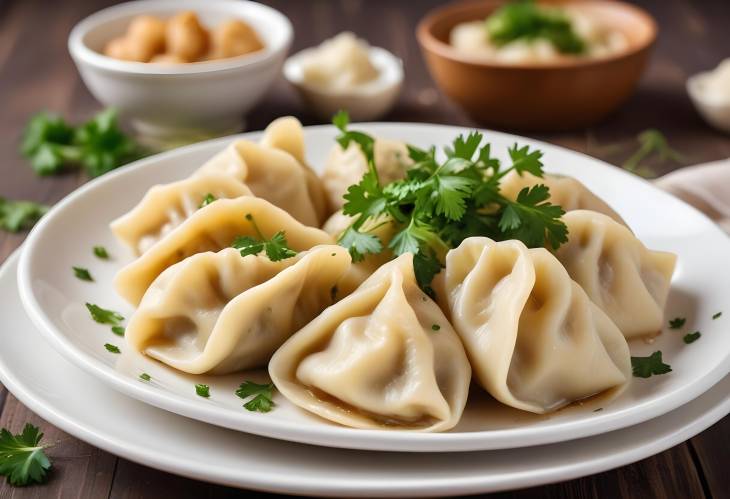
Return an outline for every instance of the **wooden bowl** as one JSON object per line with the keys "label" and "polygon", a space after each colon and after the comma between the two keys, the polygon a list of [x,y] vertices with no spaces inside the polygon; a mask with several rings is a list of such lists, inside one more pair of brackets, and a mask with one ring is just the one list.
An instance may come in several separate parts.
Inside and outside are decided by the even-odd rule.
{"label": "wooden bowl", "polygon": [[566,59],[550,62],[511,64],[462,53],[449,44],[449,36],[453,27],[462,22],[484,19],[504,2],[503,0],[484,0],[450,4],[433,10],[422,19],[417,28],[417,38],[430,71],[440,89],[478,122],[496,127],[538,131],[549,131],[573,129],[596,123],[620,106],[632,93],[644,69],[657,33],[656,23],[648,13],[632,5],[612,0],[552,0],[549,5],[579,5],[586,14],[600,19],[601,23],[624,34],[628,43],[624,50],[602,58]]}

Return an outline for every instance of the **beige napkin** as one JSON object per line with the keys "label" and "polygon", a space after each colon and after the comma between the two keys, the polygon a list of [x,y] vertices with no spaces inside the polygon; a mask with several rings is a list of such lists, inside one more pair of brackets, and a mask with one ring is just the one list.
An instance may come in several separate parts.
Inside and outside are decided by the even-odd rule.
{"label": "beige napkin", "polygon": [[703,212],[721,226],[726,232],[730,233],[730,158],[680,169],[655,180],[655,185],[671,193],[687,202]]}

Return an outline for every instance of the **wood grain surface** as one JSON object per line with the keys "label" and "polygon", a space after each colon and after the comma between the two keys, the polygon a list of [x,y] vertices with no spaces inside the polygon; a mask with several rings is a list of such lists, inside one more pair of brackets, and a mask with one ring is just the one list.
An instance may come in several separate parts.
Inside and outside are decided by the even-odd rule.
{"label": "wood grain surface", "polygon": [[[660,36],[648,71],[630,102],[599,126],[567,133],[536,135],[541,139],[620,164],[636,149],[635,135],[646,128],[659,128],[684,156],[683,164],[652,164],[658,174],[686,165],[730,157],[730,138],[706,126],[694,110],[683,86],[688,75],[713,67],[730,53],[730,0],[642,0],[637,2],[655,16],[660,26]],[[82,174],[73,173],[39,179],[17,153],[20,134],[29,116],[42,109],[52,110],[75,122],[86,119],[101,108],[82,84],[65,46],[70,28],[83,17],[113,2],[106,0],[65,0],[61,3],[38,0],[0,0],[0,158],[0,196],[54,203],[87,180]],[[404,60],[406,71],[405,87],[398,103],[386,120],[475,125],[436,90],[424,65],[414,37],[415,24],[422,15],[439,2],[432,0],[287,0],[264,1],[285,13],[295,26],[294,51],[319,42],[343,30],[353,30],[376,45],[386,47]],[[1,498],[160,498],[239,497],[247,492],[194,481],[141,466],[101,451],[64,433],[40,419],[0,387],[0,425],[18,432],[26,421],[40,425],[48,441],[59,442],[47,452],[55,465],[49,482],[42,486],[14,489],[3,482],[0,489]],[[622,468],[568,482],[494,495],[513,498],[730,498],[730,418],[726,418],[693,439],[660,454]],[[319,123],[302,108],[295,94],[284,81],[278,81],[265,100],[248,116],[248,129],[262,129],[272,118],[287,114],[299,116],[305,124]],[[0,233],[0,262],[22,243],[25,234]]]}

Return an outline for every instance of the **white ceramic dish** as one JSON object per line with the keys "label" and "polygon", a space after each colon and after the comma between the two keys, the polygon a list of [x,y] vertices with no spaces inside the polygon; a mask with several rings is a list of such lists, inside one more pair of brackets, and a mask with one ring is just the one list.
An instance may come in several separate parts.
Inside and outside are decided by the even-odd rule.
{"label": "white ceramic dish", "polygon": [[339,110],[347,110],[352,120],[357,121],[371,121],[382,117],[393,107],[400,93],[404,77],[402,60],[383,48],[375,47],[370,47],[370,58],[374,66],[378,69],[380,76],[374,81],[345,92],[330,92],[311,85],[303,81],[302,60],[313,48],[305,49],[290,57],[286,60],[283,70],[286,79],[296,88],[305,104],[320,118],[328,120]]}
{"label": "white ceramic dish", "polygon": [[[674,370],[668,375],[633,380],[629,388],[610,404],[600,398],[542,417],[493,405],[476,390],[461,423],[452,432],[437,434],[356,430],[334,425],[298,410],[278,395],[276,410],[267,414],[249,413],[232,391],[242,380],[256,376],[242,374],[220,377],[195,377],[181,374],[135,353],[106,328],[92,321],[84,307],[86,300],[119,311],[127,318],[134,310],[111,290],[112,274],[131,257],[115,242],[106,225],[137,202],[151,184],[176,180],[190,173],[229,141],[218,139],[149,158],[88,183],[55,206],[29,235],[19,268],[20,294],[29,316],[53,345],[74,363],[124,393],[148,403],[202,421],[255,434],[325,446],[394,451],[469,451],[529,446],[581,438],[637,424],[671,411],[702,394],[726,375],[730,366],[730,347],[725,332],[730,316],[727,299],[730,294],[730,268],[724,262],[730,251],[730,239],[701,213],[636,177],[588,157],[558,147],[510,135],[488,132],[494,150],[502,157],[515,141],[542,148],[549,170],[574,175],[611,203],[649,247],[676,252],[679,260],[668,305],[669,314],[688,318],[687,328],[702,330],[702,340],[686,346],[679,331],[667,331],[652,344],[633,342],[632,355],[646,355],[660,349]],[[374,124],[357,126],[376,135],[402,139],[420,146],[447,142],[463,129],[445,126],[402,124]],[[332,126],[305,128],[310,163],[321,165],[336,135]],[[73,278],[71,265],[89,267],[97,282],[89,283]],[[102,263],[91,255],[91,247],[100,244],[109,248],[115,260]],[[193,385],[197,381],[210,384],[212,397],[208,400],[195,396]],[[123,347],[122,355],[109,354],[102,346],[109,341]],[[156,383],[139,383],[138,376],[142,371],[151,374]],[[724,309],[726,313],[715,321],[711,315]]]}
{"label": "white ceramic dish", "polygon": [[[259,3],[235,0],[203,2],[196,0],[146,0],[120,4],[101,10],[79,22],[69,34],[68,49],[85,83],[93,95],[105,105],[117,107],[144,134],[160,138],[179,137],[216,133],[231,133],[241,129],[245,113],[259,101],[279,74],[293,37],[293,29],[288,19],[278,11]],[[100,53],[107,41],[123,34],[132,18],[143,13],[166,17],[185,10],[195,10],[203,24],[210,27],[227,19],[240,18],[255,28],[265,45],[263,51],[240,57],[200,63],[174,65],[150,64],[113,59]]]}
{"label": "white ceramic dish", "polygon": [[366,452],[307,446],[258,437],[215,427],[160,410],[119,394],[72,365],[51,348],[24,313],[16,289],[15,273],[18,259],[16,253],[0,270],[0,314],[3,326],[0,330],[0,380],[23,403],[50,423],[91,444],[136,462],[189,477],[228,485],[283,493],[334,496],[396,497],[413,496],[418,497],[472,494],[527,487],[584,476],[627,464],[662,451],[691,437],[713,424],[730,411],[730,377],[724,380],[700,397],[677,410],[649,422],[601,436],[527,449],[451,454],[411,454]]}

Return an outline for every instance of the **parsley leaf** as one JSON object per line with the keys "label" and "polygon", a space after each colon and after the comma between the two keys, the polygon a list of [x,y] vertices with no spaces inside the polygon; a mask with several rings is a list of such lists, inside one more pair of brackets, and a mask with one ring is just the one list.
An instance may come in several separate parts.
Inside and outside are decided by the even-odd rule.
{"label": "parsley leaf", "polygon": [[670,365],[666,364],[662,361],[662,351],[656,351],[647,357],[631,357],[633,375],[636,377],[647,378],[653,375],[659,375],[668,373],[672,371]]}
{"label": "parsley leaf", "polygon": [[94,281],[94,280],[90,273],[88,269],[73,266],[72,268],[75,276],[76,277],[81,280],[92,282]]}
{"label": "parsley leaf", "polygon": [[122,336],[122,338],[125,334],[125,328],[121,326],[112,326],[111,329],[112,333],[118,336]]}
{"label": "parsley leaf", "polygon": [[669,321],[669,325],[670,329],[680,329],[684,326],[686,322],[686,318],[681,317],[677,317],[677,318],[672,319]]}
{"label": "parsley leaf", "polygon": [[203,384],[195,384],[195,386],[196,394],[201,397],[205,398],[209,398],[210,396],[210,390],[209,385]]}
{"label": "parsley leaf", "polygon": [[439,331],[441,329],[440,325],[436,324],[433,324],[431,327],[432,330],[435,331]]}
{"label": "parsley leaf", "polygon": [[147,373],[143,373],[139,375],[139,378],[144,381],[149,381],[151,380],[151,376]]}
{"label": "parsley leaf", "polygon": [[207,193],[204,197],[199,205],[199,208],[202,208],[208,205],[213,202],[217,199],[212,193]]}
{"label": "parsley leaf", "polygon": [[100,259],[107,260],[109,259],[109,254],[105,247],[101,246],[95,246],[94,245],[93,250],[94,255]]}
{"label": "parsley leaf", "polygon": [[678,164],[684,161],[683,156],[677,151],[671,148],[665,135],[660,131],[656,129],[647,129],[638,134],[637,139],[639,146],[637,150],[622,164],[622,168],[644,177],[652,177],[656,175],[652,168],[646,165],[647,160],[654,158],[658,158],[659,162],[666,162],[668,159]]}
{"label": "parsley leaf", "polygon": [[110,353],[119,354],[121,353],[120,349],[115,345],[109,343],[105,343],[107,344],[104,344],[105,349]]}
{"label": "parsley leaf", "polygon": [[111,310],[104,309],[94,304],[86,303],[85,305],[94,321],[101,324],[107,324],[115,326],[121,325],[119,323],[125,319],[118,313]]}
{"label": "parsley leaf", "polygon": [[712,319],[715,320],[722,316],[722,312],[718,312],[716,313],[712,316]]}
{"label": "parsley leaf", "polygon": [[264,252],[271,261],[278,261],[296,256],[297,252],[289,248],[284,231],[279,231],[273,235],[269,240],[265,238],[259,229],[252,215],[248,213],[245,218],[251,222],[258,237],[248,236],[239,236],[234,239],[232,246],[240,251],[241,256],[254,255]]}
{"label": "parsley leaf", "polygon": [[369,253],[379,253],[382,249],[382,243],[378,237],[372,234],[363,233],[357,230],[354,226],[349,226],[339,237],[338,244],[348,249],[352,258],[353,262],[357,262],[362,261],[365,255]]}
{"label": "parsley leaf", "polygon": [[695,332],[687,334],[683,337],[683,340],[685,344],[690,344],[694,342],[701,337],[701,333],[699,331],[695,331]]}
{"label": "parsley leaf", "polygon": [[31,228],[49,209],[49,207],[30,201],[13,201],[0,197],[0,229],[12,232],[18,232],[21,230]]}
{"label": "parsley leaf", "polygon": [[250,381],[244,381],[235,392],[237,396],[243,399],[254,397],[244,404],[244,408],[252,412],[256,411],[264,413],[269,412],[275,405],[272,399],[274,387],[273,383],[265,384],[260,384]]}
{"label": "parsley leaf", "polygon": [[14,435],[4,428],[0,430],[0,475],[6,476],[9,483],[15,486],[24,486],[34,482],[41,483],[46,479],[47,471],[51,468],[51,464],[44,452],[45,446],[39,444],[43,436],[38,427],[27,423],[20,434]]}
{"label": "parsley leaf", "polygon": [[520,148],[516,143],[513,147],[508,149],[510,157],[513,163],[513,167],[520,175],[525,172],[527,172],[539,177],[543,176],[542,164],[541,160],[543,153],[538,150],[530,151],[529,146],[524,146]]}

